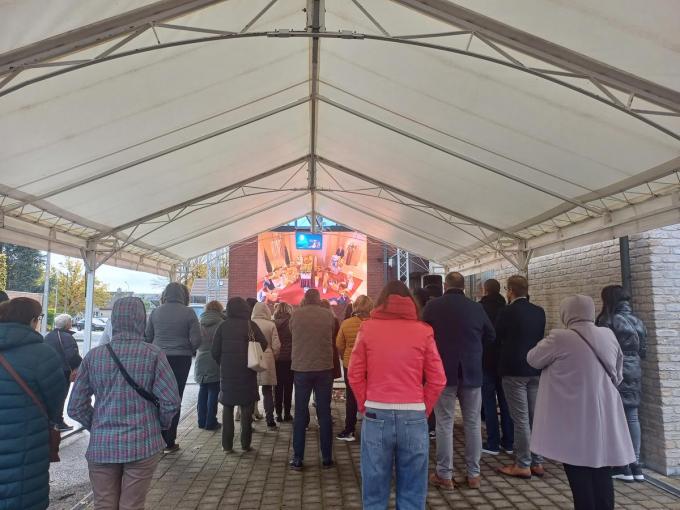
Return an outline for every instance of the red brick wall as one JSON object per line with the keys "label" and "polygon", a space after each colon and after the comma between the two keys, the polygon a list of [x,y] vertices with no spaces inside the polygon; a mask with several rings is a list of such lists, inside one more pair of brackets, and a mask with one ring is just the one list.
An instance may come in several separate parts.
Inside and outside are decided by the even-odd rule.
{"label": "red brick wall", "polygon": [[257,291],[257,266],[258,254],[257,249],[258,245],[256,236],[240,243],[229,246],[229,272],[228,293],[229,297],[255,298]]}

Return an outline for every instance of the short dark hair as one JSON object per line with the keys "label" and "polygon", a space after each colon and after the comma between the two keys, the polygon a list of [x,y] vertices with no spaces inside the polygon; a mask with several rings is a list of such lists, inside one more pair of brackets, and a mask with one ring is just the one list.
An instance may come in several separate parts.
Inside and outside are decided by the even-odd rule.
{"label": "short dark hair", "polygon": [[465,278],[461,273],[457,272],[451,272],[446,275],[445,280],[445,284],[448,288],[461,289],[465,289]]}
{"label": "short dark hair", "polygon": [[528,294],[528,288],[529,286],[527,278],[521,275],[514,275],[510,276],[507,282],[507,288],[512,291],[515,296],[520,297],[526,297]]}
{"label": "short dark hair", "polygon": [[19,297],[11,300],[3,302],[0,308],[0,322],[6,322],[18,323],[26,325],[30,325],[33,320],[39,318],[42,312],[42,307],[40,303],[33,299],[25,297]]}
{"label": "short dark hair", "polygon": [[494,279],[487,279],[484,283],[484,288],[487,293],[491,295],[500,294],[501,288],[501,286],[498,280]]}
{"label": "short dark hair", "polygon": [[304,305],[321,305],[321,299],[320,294],[318,290],[313,288],[311,288],[306,291],[304,298]]}
{"label": "short dark hair", "polygon": [[10,299],[8,295],[5,291],[0,291],[0,303],[7,301],[11,300]]}

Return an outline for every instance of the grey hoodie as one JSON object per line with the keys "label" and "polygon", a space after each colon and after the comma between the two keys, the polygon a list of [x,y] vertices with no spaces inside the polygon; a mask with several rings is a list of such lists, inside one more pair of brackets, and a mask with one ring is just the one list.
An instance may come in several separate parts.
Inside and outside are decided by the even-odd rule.
{"label": "grey hoodie", "polygon": [[167,356],[192,356],[201,344],[201,332],[199,322],[193,310],[188,307],[188,292],[182,284],[171,282],[166,287],[163,293],[165,303],[153,310],[147,323],[145,336],[147,341],[160,347]]}

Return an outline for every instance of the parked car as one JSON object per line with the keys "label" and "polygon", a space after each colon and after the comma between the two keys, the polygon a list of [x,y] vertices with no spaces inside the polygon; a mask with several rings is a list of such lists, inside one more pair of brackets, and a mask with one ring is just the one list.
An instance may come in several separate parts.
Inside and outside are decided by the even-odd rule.
{"label": "parked car", "polygon": [[[107,319],[99,318],[92,318],[92,331],[104,331],[106,325]],[[78,331],[84,330],[85,326],[85,319],[81,319],[75,323],[75,326]]]}

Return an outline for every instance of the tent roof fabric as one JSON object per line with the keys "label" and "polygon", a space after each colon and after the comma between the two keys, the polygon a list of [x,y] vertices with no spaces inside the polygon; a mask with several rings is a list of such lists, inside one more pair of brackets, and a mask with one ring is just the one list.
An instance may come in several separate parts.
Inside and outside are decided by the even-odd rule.
{"label": "tent roof fabric", "polygon": [[190,0],[91,2],[3,1],[0,12],[0,239],[77,256],[94,251],[101,262],[167,275],[179,263],[310,213],[316,213],[449,267],[468,267],[502,256],[520,267],[527,253],[546,253],[680,221],[680,41],[680,8],[673,0],[660,0],[651,6],[630,0],[554,2],[530,0],[519,5],[494,0]]}

